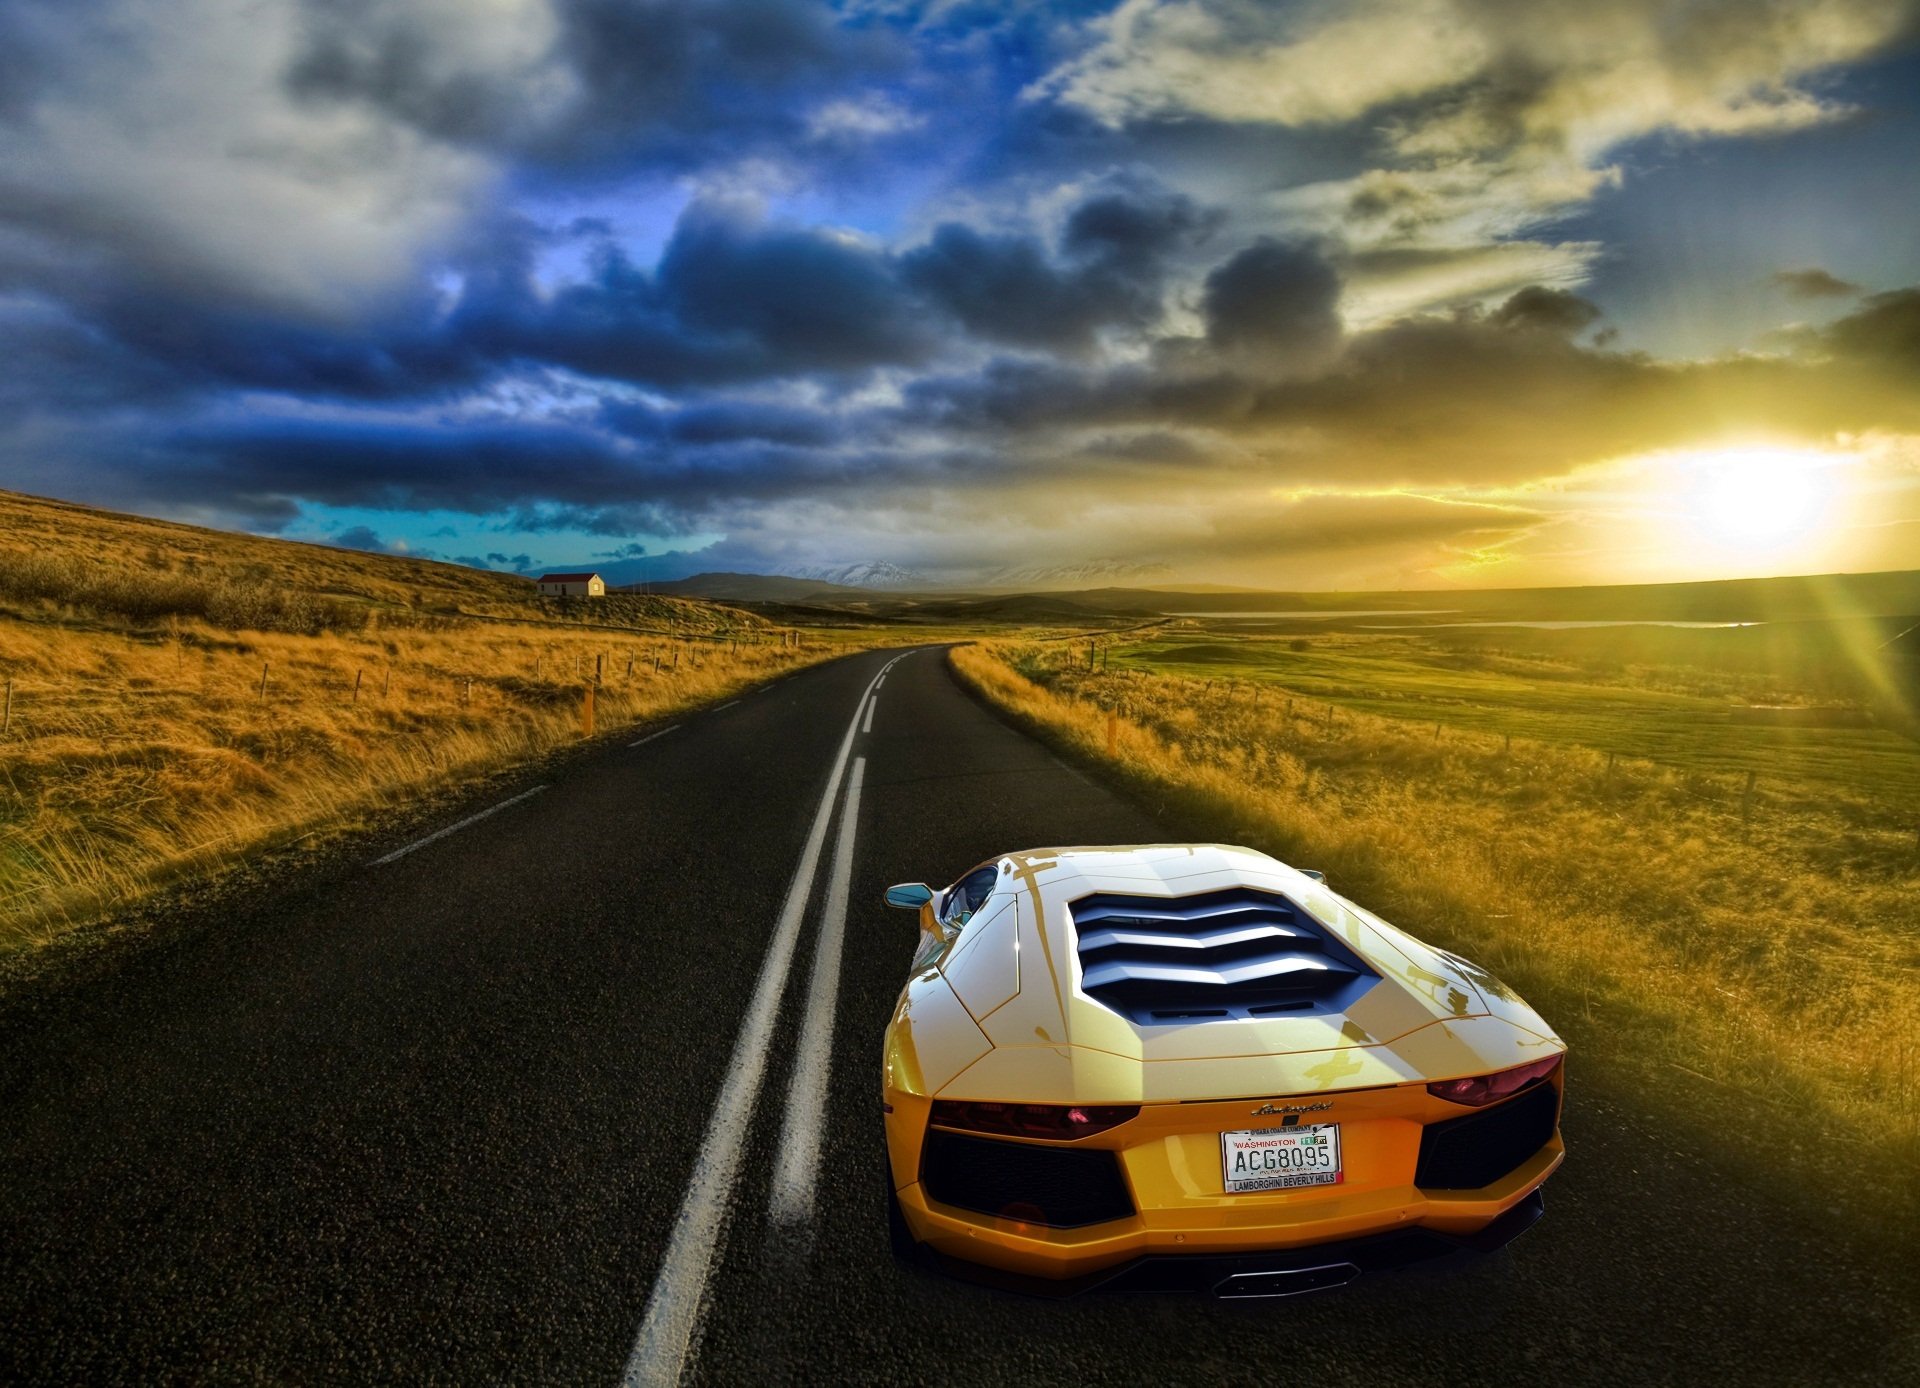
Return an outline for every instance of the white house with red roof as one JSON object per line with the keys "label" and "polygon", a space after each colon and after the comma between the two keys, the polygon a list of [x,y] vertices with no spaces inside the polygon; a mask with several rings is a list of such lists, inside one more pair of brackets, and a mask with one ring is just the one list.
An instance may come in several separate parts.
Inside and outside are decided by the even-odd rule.
{"label": "white house with red roof", "polygon": [[590,572],[544,573],[537,581],[538,591],[543,596],[579,596],[600,597],[606,594],[606,584],[599,574]]}

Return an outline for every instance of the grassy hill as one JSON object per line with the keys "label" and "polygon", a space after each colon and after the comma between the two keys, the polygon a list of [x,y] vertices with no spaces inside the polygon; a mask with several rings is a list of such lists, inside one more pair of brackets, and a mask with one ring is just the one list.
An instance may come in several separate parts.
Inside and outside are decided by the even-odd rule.
{"label": "grassy hill", "polygon": [[689,597],[616,593],[599,600],[542,598],[527,578],[448,563],[231,533],[0,491],[0,601],[12,615],[28,619],[70,613],[140,623],[176,618],[198,619],[220,627],[305,634],[356,629],[372,621],[481,616],[647,627],[682,633],[736,633],[765,624],[750,613]]}
{"label": "grassy hill", "polygon": [[264,850],[297,842],[311,846],[389,809],[579,737],[586,689],[593,687],[597,725],[604,730],[723,696],[836,649],[818,638],[796,647],[762,617],[677,595],[620,595],[597,601],[541,599],[525,579],[447,564],[238,535],[0,492],[0,951],[51,938],[73,924],[108,914],[160,886],[222,870]]}

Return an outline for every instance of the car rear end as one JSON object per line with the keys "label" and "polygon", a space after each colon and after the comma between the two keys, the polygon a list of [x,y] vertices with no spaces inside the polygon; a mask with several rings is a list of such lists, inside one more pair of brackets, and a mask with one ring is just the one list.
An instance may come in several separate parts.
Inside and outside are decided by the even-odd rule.
{"label": "car rear end", "polygon": [[1555,1056],[1488,1076],[1337,1092],[1125,1105],[1039,1105],[892,1097],[888,1120],[897,1195],[910,1233],[936,1255],[996,1270],[1005,1281],[1037,1291],[1070,1291],[1105,1282],[1118,1286],[1188,1286],[1229,1295],[1273,1295],[1331,1285],[1359,1272],[1510,1239],[1538,1215],[1538,1188],[1563,1158],[1558,1126],[1563,1068]]}

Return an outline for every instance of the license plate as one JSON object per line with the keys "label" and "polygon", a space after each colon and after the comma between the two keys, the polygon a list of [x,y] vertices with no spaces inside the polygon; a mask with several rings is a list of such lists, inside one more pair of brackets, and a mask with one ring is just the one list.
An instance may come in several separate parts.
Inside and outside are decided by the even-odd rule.
{"label": "license plate", "polygon": [[1343,1182],[1338,1124],[1326,1124],[1287,1128],[1223,1132],[1221,1137],[1225,1191],[1229,1194],[1335,1184]]}

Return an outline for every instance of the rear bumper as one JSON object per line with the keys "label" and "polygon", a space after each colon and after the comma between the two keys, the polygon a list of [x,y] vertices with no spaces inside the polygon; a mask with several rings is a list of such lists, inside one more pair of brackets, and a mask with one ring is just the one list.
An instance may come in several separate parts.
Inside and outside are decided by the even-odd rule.
{"label": "rear bumper", "polygon": [[1487,1254],[1507,1245],[1535,1224],[1544,1213],[1544,1195],[1537,1185],[1527,1195],[1477,1231],[1460,1235],[1422,1226],[1294,1249],[1248,1254],[1154,1254],[1078,1276],[1063,1278],[1024,1274],[955,1257],[920,1244],[914,1256],[925,1265],[950,1276],[1026,1295],[1058,1299],[1093,1291],[1120,1293],[1207,1293],[1226,1299],[1283,1297],[1339,1287],[1361,1275],[1394,1270],[1464,1253]]}

